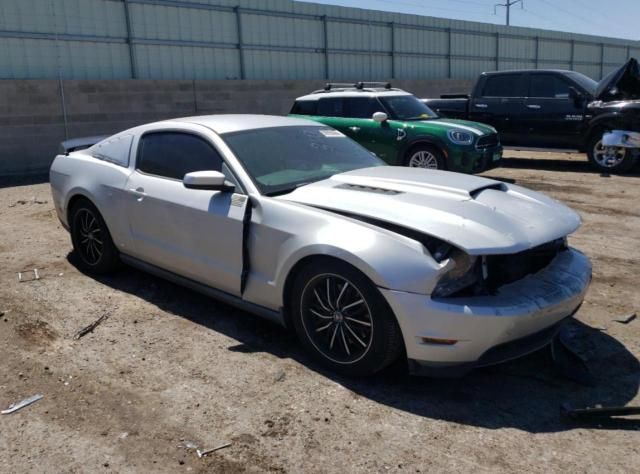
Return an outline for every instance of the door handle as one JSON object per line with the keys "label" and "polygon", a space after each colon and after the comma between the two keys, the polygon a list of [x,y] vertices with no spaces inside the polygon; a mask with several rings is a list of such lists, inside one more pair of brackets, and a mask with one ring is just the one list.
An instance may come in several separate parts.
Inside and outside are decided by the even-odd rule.
{"label": "door handle", "polygon": [[541,106],[536,104],[527,104],[527,108],[532,109],[541,109]]}
{"label": "door handle", "polygon": [[488,108],[488,105],[483,103],[478,103],[473,105],[477,108]]}
{"label": "door handle", "polygon": [[130,188],[128,189],[129,193],[134,194],[132,195],[138,196],[138,200],[140,203],[147,194],[144,192],[144,188],[140,187],[136,188]]}
{"label": "door handle", "polygon": [[360,127],[354,126],[350,126],[352,127],[348,127],[352,132],[356,132],[360,131]]}

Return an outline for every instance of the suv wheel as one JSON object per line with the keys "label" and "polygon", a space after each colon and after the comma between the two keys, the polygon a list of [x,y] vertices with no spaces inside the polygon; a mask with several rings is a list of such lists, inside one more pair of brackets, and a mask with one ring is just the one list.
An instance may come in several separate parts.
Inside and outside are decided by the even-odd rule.
{"label": "suv wheel", "polygon": [[601,131],[592,135],[588,143],[587,152],[588,158],[592,165],[602,172],[609,172],[620,173],[625,172],[631,169],[635,163],[636,159],[633,149],[622,147],[604,146],[602,143],[602,136],[605,131]]}
{"label": "suv wheel", "polygon": [[375,286],[363,275],[348,264],[330,260],[318,260],[304,267],[296,278],[291,294],[292,321],[299,339],[312,356],[334,371],[349,375],[370,375],[388,366],[400,356],[404,348],[400,329],[390,308]]}
{"label": "suv wheel", "polygon": [[443,153],[439,149],[434,146],[426,145],[422,145],[417,147],[412,148],[408,153],[405,160],[405,166],[428,169],[437,169],[441,170],[445,169],[445,162]]}

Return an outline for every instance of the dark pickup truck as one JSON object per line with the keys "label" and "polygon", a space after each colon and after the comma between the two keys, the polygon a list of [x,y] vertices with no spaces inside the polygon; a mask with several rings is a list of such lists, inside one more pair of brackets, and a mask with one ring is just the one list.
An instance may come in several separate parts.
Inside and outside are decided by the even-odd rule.
{"label": "dark pickup truck", "polygon": [[565,149],[586,152],[591,163],[602,171],[624,172],[632,168],[640,154],[638,143],[640,128],[640,70],[637,61],[632,58],[620,68],[606,76],[599,83],[578,72],[562,70],[516,70],[481,73],[470,95],[444,95],[439,99],[422,99],[425,103],[442,117],[458,118],[491,124],[499,131],[502,143],[506,146]]}

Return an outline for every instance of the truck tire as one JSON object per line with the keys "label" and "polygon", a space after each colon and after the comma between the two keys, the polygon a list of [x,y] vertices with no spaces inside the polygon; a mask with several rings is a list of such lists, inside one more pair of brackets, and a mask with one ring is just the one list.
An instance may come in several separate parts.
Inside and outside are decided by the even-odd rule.
{"label": "truck tire", "polygon": [[635,149],[620,147],[606,147],[602,145],[602,135],[607,131],[603,130],[599,130],[591,135],[587,143],[587,155],[590,162],[595,168],[602,172],[617,173],[624,173],[630,170],[635,164],[637,160],[637,152]]}

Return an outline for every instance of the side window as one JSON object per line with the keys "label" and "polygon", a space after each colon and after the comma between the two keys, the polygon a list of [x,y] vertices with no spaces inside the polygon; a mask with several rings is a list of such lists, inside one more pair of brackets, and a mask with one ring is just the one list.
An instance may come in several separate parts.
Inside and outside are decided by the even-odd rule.
{"label": "side window", "polygon": [[222,159],[218,152],[205,140],[197,136],[186,133],[176,132],[155,132],[143,135],[140,140],[136,165],[139,170],[146,173],[164,177],[182,180],[185,174],[195,171],[213,170],[222,171]]}
{"label": "side window", "polygon": [[569,84],[559,77],[551,74],[532,74],[530,77],[530,97],[541,98],[569,98]]}
{"label": "side window", "polygon": [[526,97],[526,89],[525,76],[522,74],[501,74],[499,75],[492,75],[488,76],[485,82],[482,93],[482,97],[498,97],[502,98],[519,97]]}
{"label": "side window", "polygon": [[344,112],[346,117],[355,118],[365,118],[370,119],[375,112],[379,111],[383,111],[382,106],[380,106],[376,100],[372,98],[361,97],[344,98]]}
{"label": "side window", "polygon": [[317,115],[318,104],[318,100],[306,100],[304,101],[296,101],[293,106],[290,112],[291,114],[302,115]]}
{"label": "side window", "polygon": [[335,117],[344,117],[344,103],[342,98],[325,98],[318,101],[318,116]]}

